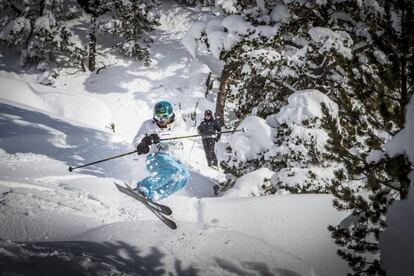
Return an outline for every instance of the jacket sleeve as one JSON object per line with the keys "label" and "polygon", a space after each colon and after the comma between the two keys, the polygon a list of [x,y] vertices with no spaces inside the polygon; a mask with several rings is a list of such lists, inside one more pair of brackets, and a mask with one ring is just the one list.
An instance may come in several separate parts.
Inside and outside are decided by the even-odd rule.
{"label": "jacket sleeve", "polygon": [[221,135],[221,128],[220,124],[216,119],[215,122],[214,127],[217,132],[219,132],[217,135],[217,140],[220,139]]}
{"label": "jacket sleeve", "polygon": [[139,146],[138,145],[145,136],[145,135],[149,135],[153,132],[148,128],[148,124],[146,120],[141,126],[138,132],[133,140],[132,146],[135,147]]}

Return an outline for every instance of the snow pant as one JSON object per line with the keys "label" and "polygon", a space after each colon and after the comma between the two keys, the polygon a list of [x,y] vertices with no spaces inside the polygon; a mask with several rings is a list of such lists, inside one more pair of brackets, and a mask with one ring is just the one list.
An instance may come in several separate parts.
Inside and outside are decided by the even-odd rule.
{"label": "snow pant", "polygon": [[202,140],[203,146],[208,164],[208,166],[218,166],[218,163],[217,158],[215,152],[215,139],[213,138],[205,138],[203,139]]}
{"label": "snow pant", "polygon": [[147,155],[146,166],[147,170],[151,173],[151,175],[138,182],[138,187],[137,188],[140,192],[144,193],[147,198],[153,200],[158,200],[166,197],[179,190],[185,186],[190,179],[190,175],[187,169],[180,163],[167,154],[161,153],[156,153]]}

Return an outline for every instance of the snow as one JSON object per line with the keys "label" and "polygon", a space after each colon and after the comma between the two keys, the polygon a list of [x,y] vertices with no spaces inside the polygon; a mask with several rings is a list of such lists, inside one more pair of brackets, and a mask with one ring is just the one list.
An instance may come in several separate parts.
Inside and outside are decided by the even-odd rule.
{"label": "snow", "polygon": [[376,163],[380,161],[384,156],[384,152],[379,150],[374,150],[369,153],[369,154],[366,158],[366,162],[369,163]]}
{"label": "snow", "polygon": [[[182,163],[189,169],[192,178],[185,188],[160,202],[171,207],[179,229],[174,232],[162,224],[146,207],[116,190],[113,182],[133,184],[146,175],[144,158],[135,154],[68,172],[68,166],[76,166],[134,150],[130,145],[141,123],[152,117],[152,106],[161,98],[171,101],[177,113],[187,120],[183,135],[196,133],[196,127],[189,117],[195,110],[198,124],[205,109],[214,109],[214,98],[205,96],[205,80],[211,69],[200,60],[194,60],[182,43],[183,31],[190,25],[190,21],[176,21],[172,18],[199,18],[189,9],[178,9],[172,4],[161,11],[162,27],[150,34],[155,43],[150,52],[153,62],[147,67],[127,59],[108,53],[105,62],[109,65],[98,74],[89,72],[73,74],[72,70],[64,69],[52,87],[34,84],[38,76],[25,71],[14,72],[8,61],[14,53],[2,52],[1,57],[3,65],[0,74],[0,254],[0,269],[2,274],[34,275],[41,272],[45,275],[75,275],[85,273],[100,275],[146,275],[150,274],[181,275],[260,275],[268,274],[301,275],[345,275],[348,271],[346,264],[336,254],[336,248],[326,226],[340,223],[348,214],[336,212],[330,195],[279,195],[251,198],[252,193],[259,194],[264,180],[272,178],[274,172],[263,168],[240,178],[234,190],[222,197],[214,197],[213,185],[225,181],[225,173],[208,168],[200,138],[183,140],[185,157]],[[270,149],[273,143],[273,131],[266,121],[251,115],[238,128],[246,127],[247,131],[224,136],[217,146],[219,159],[225,157],[225,149],[229,144],[237,151],[239,156],[248,160]],[[314,104],[324,102],[334,112],[336,107],[316,92],[309,91],[305,93],[299,92],[292,100],[300,106],[296,109],[292,106],[284,110],[294,121],[321,114]],[[115,124],[115,133],[106,126],[111,123]],[[288,121],[287,114],[280,120]]]}
{"label": "snow", "polygon": [[4,27],[0,33],[0,40],[9,41],[12,34],[25,33],[26,33],[30,32],[31,28],[30,19],[28,19],[24,17],[18,17],[17,19],[13,20],[12,20]]}
{"label": "snow", "polygon": [[303,121],[310,120],[316,118],[322,118],[323,115],[321,105],[323,102],[327,108],[329,112],[332,116],[337,117],[338,112],[338,108],[336,104],[326,95],[317,90],[309,89],[311,90],[304,90],[293,93],[288,99],[288,105],[283,107],[277,116],[277,120],[280,124],[285,123],[289,125],[292,124],[301,125]]}
{"label": "snow", "polygon": [[243,161],[247,161],[256,158],[258,154],[263,152],[269,149],[273,142],[272,139],[272,131],[271,127],[267,124],[265,120],[259,117],[255,116],[249,116],[243,120],[238,129],[246,129],[246,132],[237,132],[233,134],[229,137],[229,143],[238,158]]}
{"label": "snow", "polygon": [[[396,200],[389,208],[387,212],[387,227],[380,237],[380,242],[383,265],[389,275],[408,275],[412,272],[414,251],[413,247],[414,241],[414,191],[412,183],[414,182],[414,169],[409,175],[411,184],[407,200],[400,201]],[[385,150],[391,157],[405,154],[409,159],[412,164],[414,164],[414,97],[411,97],[411,100],[407,107],[405,127],[385,145]]]}
{"label": "snow", "polygon": [[[103,129],[111,122],[111,113],[107,106],[100,101],[90,96],[84,95],[78,95],[71,93],[63,92],[51,87],[46,88],[37,84],[30,84],[12,79],[6,78],[0,76],[0,99],[34,107],[41,110],[46,113],[50,113],[58,117],[63,117],[67,120],[75,121],[84,124],[97,127]],[[99,113],[99,117],[95,115]],[[93,109],[90,108],[92,105]]]}
{"label": "snow", "polygon": [[322,27],[311,27],[308,32],[313,41],[320,43],[322,46],[318,51],[322,54],[328,52],[332,49],[336,50],[338,53],[347,58],[350,59],[352,58],[352,50],[351,48],[353,44],[353,40],[347,32],[343,31],[333,31],[330,29]]}
{"label": "snow", "polygon": [[286,5],[282,4],[277,4],[273,9],[270,15],[272,21],[277,22],[284,23],[288,23],[290,19],[290,12]]}
{"label": "snow", "polygon": [[272,26],[254,26],[239,15],[231,15],[226,17],[218,16],[202,21],[195,22],[190,28],[183,38],[183,43],[192,56],[196,58],[197,51],[203,52],[208,51],[217,59],[220,59],[220,55],[222,51],[230,49],[243,39],[254,39],[260,37],[266,37],[271,38],[275,36],[279,29],[279,24]]}
{"label": "snow", "polygon": [[264,191],[263,186],[266,179],[270,180],[274,173],[270,170],[266,168],[262,168],[255,171],[242,176],[236,182],[233,188],[226,192],[223,196],[226,197],[242,197],[251,195],[256,196],[264,195]]}

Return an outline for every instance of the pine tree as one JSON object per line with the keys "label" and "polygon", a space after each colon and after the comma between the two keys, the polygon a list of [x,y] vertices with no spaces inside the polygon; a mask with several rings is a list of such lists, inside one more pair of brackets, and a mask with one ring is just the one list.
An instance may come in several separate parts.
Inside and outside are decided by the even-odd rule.
{"label": "pine tree", "polygon": [[[339,14],[348,14],[359,7],[345,3],[341,5],[329,3],[322,5],[317,1],[296,1],[287,6],[280,4],[276,5],[272,10],[286,10],[284,18],[275,16],[271,19],[279,23],[279,31],[273,38],[265,38],[247,39],[242,41],[230,50],[223,53],[221,57],[226,62],[226,66],[231,67],[227,95],[227,102],[234,103],[236,119],[231,123],[236,126],[247,116],[252,114],[265,118],[278,113],[282,107],[286,105],[288,97],[296,91],[312,88],[320,91],[330,96],[340,93],[347,84],[340,61],[346,64],[350,62],[353,42],[350,32],[344,30],[350,30],[352,19],[341,21],[337,19]],[[275,147],[300,148],[296,144],[307,150],[305,156],[300,150],[282,153],[276,150],[271,153],[264,153],[260,160],[252,160],[247,164],[240,164],[235,156],[223,164],[228,173],[238,176],[263,166],[278,172],[274,178],[275,184],[278,188],[286,188],[292,192],[328,192],[329,179],[318,174],[312,169],[317,167],[326,168],[340,165],[336,163],[327,163],[325,153],[320,144],[314,139],[304,139],[296,136],[293,125],[282,124],[274,127],[278,134],[275,138]],[[290,186],[283,182],[283,175],[288,175],[293,177],[295,173],[305,174],[306,181],[300,185]],[[320,118],[313,118],[313,121],[300,122],[300,127],[310,134],[314,132],[321,127]]]}
{"label": "pine tree", "polygon": [[150,59],[148,49],[140,40],[141,35],[146,32],[152,31],[158,24],[159,16],[157,11],[158,1],[154,0],[136,1],[131,1],[117,0],[113,2],[115,8],[114,13],[114,17],[119,23],[119,27],[108,31],[113,34],[118,36],[123,40],[114,47],[118,48],[124,55],[144,61],[146,65],[150,65]]}
{"label": "pine tree", "polygon": [[21,50],[20,65],[27,67],[33,66],[42,71],[53,71],[55,67],[60,67],[66,64],[73,65],[79,65],[80,61],[78,57],[79,49],[70,40],[71,35],[65,24],[69,16],[64,9],[64,0],[33,0],[31,1],[1,1],[0,6],[1,6],[0,41],[9,47],[17,47]]}
{"label": "pine tree", "polygon": [[150,59],[147,45],[143,43],[142,34],[153,30],[158,24],[159,17],[157,11],[158,1],[154,0],[117,0],[113,1],[105,0],[77,0],[83,10],[91,16],[91,20],[89,30],[89,70],[94,71],[96,67],[96,58],[98,43],[98,38],[101,34],[106,33],[110,34],[117,38],[121,41],[115,44],[114,48],[118,49],[121,53],[129,57],[133,57],[144,62],[144,64],[149,65]]}
{"label": "pine tree", "polygon": [[[337,179],[333,182],[332,191],[337,199],[334,203],[339,210],[351,210],[356,222],[348,227],[338,226],[329,226],[332,236],[341,248],[338,252],[350,265],[355,275],[383,275],[379,253],[378,239],[385,226],[385,216],[387,208],[397,196],[406,197],[410,182],[408,176],[411,166],[406,157],[400,156],[393,158],[385,157],[380,161],[374,162],[366,158],[371,150],[380,151],[385,143],[403,127],[406,104],[413,93],[413,64],[414,38],[412,33],[413,23],[413,4],[409,1],[378,1],[379,7],[375,12],[367,10],[361,15],[367,27],[366,44],[361,46],[352,64],[345,66],[349,81],[350,90],[337,95],[337,101],[342,108],[341,131],[334,127],[330,117],[326,115],[326,126],[330,134],[330,149],[334,158],[345,165],[344,170],[337,172]],[[343,184],[355,178],[361,178],[365,184],[366,196],[353,193]],[[399,24],[393,20],[399,19]]]}

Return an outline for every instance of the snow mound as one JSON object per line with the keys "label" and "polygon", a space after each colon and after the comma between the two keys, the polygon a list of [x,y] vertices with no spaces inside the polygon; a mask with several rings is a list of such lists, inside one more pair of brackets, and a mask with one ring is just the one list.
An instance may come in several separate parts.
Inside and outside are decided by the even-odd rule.
{"label": "snow mound", "polygon": [[[78,271],[92,270],[97,275],[267,275],[315,275],[312,269],[298,258],[287,253],[282,249],[268,244],[264,241],[239,232],[220,229],[206,229],[193,224],[183,224],[180,230],[174,231],[166,230],[149,221],[139,224],[135,222],[117,223],[104,226],[88,232],[72,241],[62,242],[57,241],[32,243],[0,242],[3,249],[0,253],[1,259],[6,261],[14,260],[13,265],[5,267],[6,274],[19,272],[26,275],[31,275],[40,270],[46,272],[42,275],[76,275]],[[35,259],[39,266],[30,266],[28,262],[20,261],[30,257],[31,261]]]}
{"label": "snow mound", "polygon": [[46,113],[50,113],[59,117],[63,117],[69,120],[103,129],[111,122],[112,115],[108,107],[102,102],[90,96],[62,92],[57,89],[40,85],[30,85],[24,81],[0,77],[0,99],[17,103],[39,109]]}
{"label": "snow mound", "polygon": [[39,109],[46,111],[50,111],[48,105],[41,97],[34,93],[33,88],[27,83],[23,81],[0,77],[0,98],[22,104],[28,105],[33,107]]}
{"label": "snow mound", "polygon": [[273,143],[272,137],[273,135],[272,128],[267,124],[265,120],[259,117],[255,116],[249,116],[243,120],[238,129],[244,128],[247,130],[244,132],[237,132],[230,136],[229,136],[228,140],[238,159],[245,161],[251,160],[257,157],[257,155],[269,149]]}
{"label": "snow mound", "polygon": [[321,104],[323,103],[328,108],[329,112],[332,116],[337,117],[338,112],[338,108],[337,104],[330,100],[328,96],[317,90],[311,89],[296,92],[288,97],[288,105],[283,107],[277,116],[277,121],[281,124],[285,123],[289,125],[295,124],[301,126],[303,121],[310,120],[316,118],[321,118],[323,117]]}
{"label": "snow mound", "polygon": [[233,188],[227,191],[222,197],[246,197],[246,195],[257,196],[263,195],[264,191],[263,186],[266,179],[270,180],[273,176],[274,172],[266,168],[262,168],[257,170],[250,173],[244,175],[237,180]]}
{"label": "snow mound", "polygon": [[48,93],[41,96],[48,103],[50,107],[49,109],[51,113],[64,117],[72,121],[80,122],[87,125],[94,126],[103,130],[108,125],[109,125],[112,119],[112,115],[108,107],[102,102],[91,97],[61,93]]}

